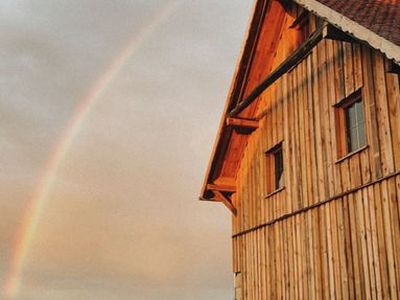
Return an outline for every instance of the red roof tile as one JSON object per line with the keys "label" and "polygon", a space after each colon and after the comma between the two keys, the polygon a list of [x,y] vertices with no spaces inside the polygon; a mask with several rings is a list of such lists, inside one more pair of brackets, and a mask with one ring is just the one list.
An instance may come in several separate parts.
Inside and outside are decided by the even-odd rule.
{"label": "red roof tile", "polygon": [[399,46],[400,46],[400,0],[316,0],[319,2],[327,6],[348,18],[367,28],[382,37]]}

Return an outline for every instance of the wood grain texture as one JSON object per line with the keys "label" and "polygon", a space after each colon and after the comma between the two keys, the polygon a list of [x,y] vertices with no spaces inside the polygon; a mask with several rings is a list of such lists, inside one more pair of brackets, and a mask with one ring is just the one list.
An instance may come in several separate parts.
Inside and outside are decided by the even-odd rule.
{"label": "wood grain texture", "polygon": [[[386,58],[381,54],[363,45],[341,41],[323,40],[294,68],[261,94],[254,114],[259,120],[259,127],[249,137],[241,158],[236,178],[236,193],[232,201],[237,210],[237,215],[233,217],[233,264],[235,272],[241,272],[240,299],[397,299],[400,292],[400,102],[399,74],[385,72]],[[338,128],[334,105],[361,88],[365,111],[367,147],[339,162],[337,131],[344,128]],[[283,147],[285,188],[272,194],[267,191],[268,178],[274,174],[265,162],[265,151],[282,141]],[[293,32],[284,26],[285,30],[275,35],[274,47],[277,53],[267,53],[276,60],[268,63],[273,67],[283,60],[293,46]],[[255,86],[260,77],[260,70],[249,73],[247,87]],[[302,10],[294,8],[287,17],[292,21]],[[291,23],[287,20],[279,20],[283,24]],[[310,19],[310,27],[317,22]]]}

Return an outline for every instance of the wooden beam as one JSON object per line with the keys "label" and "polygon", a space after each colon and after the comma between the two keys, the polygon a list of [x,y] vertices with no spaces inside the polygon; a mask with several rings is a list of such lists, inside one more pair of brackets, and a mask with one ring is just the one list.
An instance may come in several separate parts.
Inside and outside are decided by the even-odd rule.
{"label": "wooden beam", "polygon": [[324,35],[326,39],[342,41],[347,42],[357,42],[357,40],[353,37],[339,29],[332,25],[328,24],[325,29]]}
{"label": "wooden beam", "polygon": [[394,61],[385,59],[385,66],[386,72],[390,73],[399,74],[400,74],[400,65],[396,64]]}
{"label": "wooden beam", "polygon": [[296,50],[268,76],[251,92],[249,96],[239,103],[234,109],[230,111],[229,116],[233,117],[237,116],[255,100],[260,95],[269,87],[283,75],[290,70],[305,58],[314,47],[325,37],[326,31],[326,25],[324,25],[311,35],[309,39],[306,41]]}
{"label": "wooden beam", "polygon": [[232,213],[232,214],[236,216],[237,214],[237,210],[230,199],[223,194],[219,191],[214,191],[215,196],[216,200],[217,200],[223,203]]}
{"label": "wooden beam", "polygon": [[214,192],[216,191],[223,192],[228,192],[232,193],[236,192],[236,188],[235,186],[221,185],[211,184],[207,184],[207,190],[210,190]]}
{"label": "wooden beam", "polygon": [[294,4],[291,0],[278,0],[281,4],[283,8],[284,8],[286,12],[291,11],[292,8]]}
{"label": "wooden beam", "polygon": [[250,134],[259,127],[259,121],[255,120],[238,118],[229,118],[229,116],[226,120],[226,124],[227,126],[231,126],[240,134]]}
{"label": "wooden beam", "polygon": [[302,25],[307,21],[309,16],[309,12],[306,10],[304,10],[293,22],[289,27],[290,28],[298,28]]}

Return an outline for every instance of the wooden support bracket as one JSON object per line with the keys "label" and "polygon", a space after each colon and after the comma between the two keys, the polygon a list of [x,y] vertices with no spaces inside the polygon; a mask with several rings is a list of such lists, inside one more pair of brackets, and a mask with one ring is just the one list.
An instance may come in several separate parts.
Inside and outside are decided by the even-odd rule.
{"label": "wooden support bracket", "polygon": [[306,10],[304,10],[293,22],[289,27],[290,28],[299,28],[307,21],[309,16],[309,12]]}
{"label": "wooden support bracket", "polygon": [[255,120],[238,118],[229,118],[229,116],[226,120],[226,124],[229,126],[240,127],[250,129],[257,129],[259,126],[259,121]]}
{"label": "wooden support bracket", "polygon": [[226,124],[227,126],[231,126],[235,129],[237,133],[242,134],[250,134],[259,127],[259,121],[255,120],[239,118],[234,118],[228,117],[226,120]]}
{"label": "wooden support bracket", "polygon": [[400,74],[400,65],[396,64],[394,61],[390,60],[385,60],[385,66],[386,72],[396,74]]}
{"label": "wooden support bracket", "polygon": [[223,192],[235,193],[236,192],[236,188],[235,186],[221,185],[211,184],[207,184],[207,190],[210,190],[214,192],[216,191]]}
{"label": "wooden support bracket", "polygon": [[341,41],[348,42],[357,42],[357,40],[353,37],[330,24],[326,24],[328,25],[324,28],[324,32],[323,34],[326,39]]}
{"label": "wooden support bracket", "polygon": [[214,191],[215,196],[216,200],[217,200],[223,203],[232,213],[232,214],[236,216],[237,214],[237,210],[230,199],[221,192],[219,191]]}

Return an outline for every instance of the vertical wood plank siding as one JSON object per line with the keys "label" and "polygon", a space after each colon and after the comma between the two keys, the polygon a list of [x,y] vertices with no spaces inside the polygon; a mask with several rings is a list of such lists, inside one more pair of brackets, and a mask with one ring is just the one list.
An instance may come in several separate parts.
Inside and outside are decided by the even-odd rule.
{"label": "vertical wood plank siding", "polygon": [[[237,192],[232,200],[239,211],[233,218],[233,271],[241,273],[240,299],[397,299],[400,292],[400,175],[388,176],[400,171],[400,121],[399,76],[385,72],[385,58],[378,52],[361,45],[323,39],[309,56],[262,94],[257,111],[261,126],[250,136],[237,177]],[[333,105],[359,89],[362,90],[365,111],[368,146],[354,155],[338,162],[335,118]],[[271,176],[265,164],[265,151],[283,140],[285,189],[266,197],[266,176]],[[280,61],[286,53],[282,50],[275,60]],[[320,205],[314,205],[331,197],[335,199]]]}

